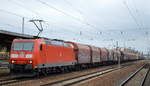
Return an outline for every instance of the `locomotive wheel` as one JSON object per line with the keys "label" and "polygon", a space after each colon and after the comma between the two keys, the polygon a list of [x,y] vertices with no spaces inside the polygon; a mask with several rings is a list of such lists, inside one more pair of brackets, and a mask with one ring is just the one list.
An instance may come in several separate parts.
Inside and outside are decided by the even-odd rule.
{"label": "locomotive wheel", "polygon": [[47,76],[46,69],[44,67],[41,71],[44,76]]}

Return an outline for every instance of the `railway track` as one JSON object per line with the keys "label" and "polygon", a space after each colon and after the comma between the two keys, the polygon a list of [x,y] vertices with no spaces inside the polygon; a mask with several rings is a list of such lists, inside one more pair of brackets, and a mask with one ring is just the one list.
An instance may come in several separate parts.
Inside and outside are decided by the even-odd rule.
{"label": "railway track", "polygon": [[83,75],[75,77],[69,78],[62,80],[60,80],[52,82],[45,84],[41,85],[44,86],[68,86],[76,84],[90,79],[98,77],[101,75],[108,73],[110,73],[119,69],[121,69],[127,66],[132,65],[130,64],[125,64],[121,66],[123,67],[119,68],[120,67],[115,68],[111,68],[104,70],[99,71],[90,73]]}
{"label": "railway track", "polygon": [[0,82],[0,86],[2,86],[12,84],[19,82],[26,81],[31,79],[35,79],[35,76],[34,78],[32,77],[28,77],[20,75],[16,75],[18,76],[6,77],[5,79],[1,79]]}
{"label": "railway track", "polygon": [[[84,81],[98,76],[111,72],[116,70],[120,68],[116,68],[116,65],[115,67],[107,68],[108,69],[103,69],[103,70],[90,73],[78,76],[73,77],[71,78],[67,78],[63,80],[58,80],[57,82],[57,80],[53,82],[49,83],[45,83],[41,84],[44,86],[51,85],[57,85],[55,86],[62,84],[61,86],[64,85],[70,85],[78,83],[81,81]],[[31,78],[18,76],[17,77],[13,77],[2,80],[0,80],[0,86],[9,85],[14,85],[18,83],[19,82],[27,81],[30,80],[28,81],[32,80],[36,80],[37,78],[38,77]],[[122,67],[121,68],[131,65],[136,64],[136,62],[130,62],[132,63],[128,63],[122,64]],[[47,77],[51,76],[52,78],[53,75],[49,75],[50,76],[45,76]],[[40,78],[42,79],[41,76]],[[54,73],[54,77],[55,75]]]}
{"label": "railway track", "polygon": [[[149,73],[149,67],[150,69],[149,65],[150,67],[150,63],[146,63],[138,69],[127,78],[118,86],[143,86],[146,80],[146,76],[147,77]],[[148,84],[147,86],[149,86]]]}
{"label": "railway track", "polygon": [[14,78],[9,78],[2,80],[0,80],[0,86],[7,85],[13,83],[19,82],[24,80],[23,77],[12,77]]}
{"label": "railway track", "polygon": [[109,72],[116,70],[117,69],[109,69],[107,70],[98,72],[85,75],[80,76],[78,77],[70,78],[58,81],[50,83],[43,85],[41,86],[67,86],[78,83],[85,80],[90,79],[94,77],[96,77]]}
{"label": "railway track", "polygon": [[1,80],[0,82],[0,86],[7,85],[11,83],[15,83],[20,81],[16,79],[8,79],[6,80]]}
{"label": "railway track", "polygon": [[[17,77],[15,77],[4,79],[5,80],[0,80],[0,86],[2,86],[12,84],[19,82],[25,81],[30,79],[29,78],[25,78],[20,76]],[[109,72],[117,69],[118,68],[111,68],[113,69],[108,68],[110,69],[106,70],[99,72],[101,71],[92,73],[86,74],[87,75],[90,75],[85,78],[89,78],[90,78],[95,76]],[[51,83],[45,85],[55,84],[61,81],[58,81]],[[82,76],[76,76],[78,77],[73,77],[72,79],[75,79],[80,77]],[[78,82],[80,79],[81,81],[81,78],[74,81]],[[64,81],[71,79],[72,78],[67,79],[63,80]],[[84,75],[82,75],[84,77],[86,76]],[[33,78],[31,79],[35,79],[37,78]],[[70,84],[69,82],[68,86]],[[92,74],[94,75],[91,75]],[[91,77],[89,77],[89,76],[90,76]],[[73,82],[72,81],[72,83],[73,83]]]}
{"label": "railway track", "polygon": [[148,69],[148,70],[145,75],[140,85],[141,86],[149,86],[150,84],[150,63]]}
{"label": "railway track", "polygon": [[[110,69],[102,71],[91,73],[84,75],[81,76],[83,77],[79,76],[75,77],[63,80],[64,81],[67,81],[71,79],[74,80],[70,83],[71,82],[67,83],[67,85],[72,84],[76,82],[80,82],[78,81],[85,79],[86,80],[88,78],[94,77],[95,76],[104,74],[117,69],[118,68],[113,68],[111,69]],[[0,86],[9,85],[10,83],[10,85],[15,83],[24,81],[29,80],[29,78],[25,78],[20,76],[17,77],[9,78],[8,79],[0,80]],[[57,81],[52,83],[46,84],[46,85],[50,85],[55,84],[63,81],[61,79],[61,81]],[[90,76],[85,76],[88,75]],[[34,77],[33,79],[35,79]],[[92,74],[92,75],[91,76],[91,74]],[[85,77],[85,78],[84,79],[84,77]],[[44,86],[45,86],[45,85],[44,85]]]}

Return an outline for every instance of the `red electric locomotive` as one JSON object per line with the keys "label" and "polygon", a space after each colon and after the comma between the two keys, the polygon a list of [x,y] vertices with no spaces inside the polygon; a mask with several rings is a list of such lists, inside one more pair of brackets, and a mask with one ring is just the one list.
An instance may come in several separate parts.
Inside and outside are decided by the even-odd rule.
{"label": "red electric locomotive", "polygon": [[26,71],[41,71],[41,69],[48,68],[50,68],[60,66],[74,65],[76,63],[74,51],[72,45],[69,44],[59,40],[55,40],[37,39],[15,39],[12,44],[11,50],[10,61],[10,68],[12,72],[16,72],[21,71],[25,72]]}

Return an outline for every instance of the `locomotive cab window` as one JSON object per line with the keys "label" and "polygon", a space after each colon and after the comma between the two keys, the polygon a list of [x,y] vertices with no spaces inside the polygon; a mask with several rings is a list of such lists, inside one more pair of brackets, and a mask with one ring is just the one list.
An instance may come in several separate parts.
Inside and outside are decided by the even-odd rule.
{"label": "locomotive cab window", "polygon": [[12,49],[15,50],[21,50],[32,51],[34,47],[34,43],[32,42],[15,42],[17,43],[13,43],[13,45]]}

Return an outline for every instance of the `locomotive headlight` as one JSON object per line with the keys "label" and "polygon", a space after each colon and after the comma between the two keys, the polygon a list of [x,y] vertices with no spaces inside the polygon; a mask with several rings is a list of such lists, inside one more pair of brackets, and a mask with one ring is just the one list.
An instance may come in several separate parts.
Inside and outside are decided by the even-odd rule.
{"label": "locomotive headlight", "polygon": [[32,62],[33,61],[29,61],[30,65]]}
{"label": "locomotive headlight", "polygon": [[10,62],[14,63],[17,62],[13,60]]}
{"label": "locomotive headlight", "polygon": [[18,56],[18,54],[11,54],[12,59],[13,58],[17,58]]}
{"label": "locomotive headlight", "polygon": [[26,54],[26,58],[32,58],[32,54]]}

